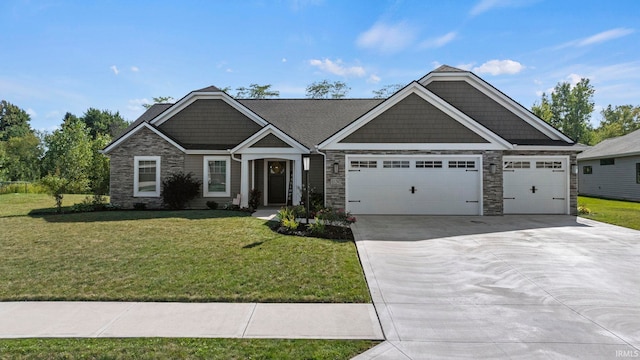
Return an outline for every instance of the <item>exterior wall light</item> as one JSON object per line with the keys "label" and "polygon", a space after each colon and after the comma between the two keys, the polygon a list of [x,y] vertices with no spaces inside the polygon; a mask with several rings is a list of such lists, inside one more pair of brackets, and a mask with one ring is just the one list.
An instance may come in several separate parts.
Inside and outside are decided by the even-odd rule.
{"label": "exterior wall light", "polygon": [[333,165],[333,172],[334,174],[338,174],[339,172],[339,164],[338,162],[334,162]]}
{"label": "exterior wall light", "polygon": [[497,169],[497,168],[496,164],[492,163],[489,166],[490,172],[491,174],[495,174]]}

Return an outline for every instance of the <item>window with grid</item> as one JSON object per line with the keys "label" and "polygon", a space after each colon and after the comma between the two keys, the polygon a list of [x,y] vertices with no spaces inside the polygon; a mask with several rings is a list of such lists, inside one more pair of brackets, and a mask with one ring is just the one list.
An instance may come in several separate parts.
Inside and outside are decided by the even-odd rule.
{"label": "window with grid", "polygon": [[395,161],[383,161],[383,168],[409,168],[410,166],[410,162],[408,161],[397,161],[393,160]]}
{"label": "window with grid", "polygon": [[134,156],[134,196],[139,197],[156,197],[160,195],[160,156]]}
{"label": "window with grid", "polygon": [[448,166],[450,168],[475,168],[475,161],[449,161]]}
{"label": "window with grid", "polygon": [[530,162],[528,161],[505,161],[504,164],[503,169],[526,169],[530,168]]}
{"label": "window with grid", "polygon": [[377,161],[351,161],[350,163],[350,167],[353,168],[377,168]]}
{"label": "window with grid", "polygon": [[220,156],[205,156],[203,167],[204,171],[203,178],[203,189],[205,197],[223,197],[230,196],[230,160],[228,157]]}
{"label": "window with grid", "polygon": [[416,168],[442,168],[442,161],[416,161]]}
{"label": "window with grid", "polygon": [[536,168],[539,169],[543,168],[548,169],[562,169],[562,162],[560,161],[537,161],[536,164]]}

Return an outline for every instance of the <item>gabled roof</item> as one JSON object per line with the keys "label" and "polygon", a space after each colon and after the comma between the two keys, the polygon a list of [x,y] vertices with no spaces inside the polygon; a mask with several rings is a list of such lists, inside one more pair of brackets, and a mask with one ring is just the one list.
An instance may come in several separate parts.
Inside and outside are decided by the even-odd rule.
{"label": "gabled roof", "polygon": [[469,72],[469,71],[461,69],[447,65],[442,65],[440,66],[431,72]]}
{"label": "gabled roof", "polygon": [[640,129],[623,136],[607,139],[601,142],[587,150],[577,155],[578,160],[584,160],[611,157],[618,157],[640,155]]}
{"label": "gabled roof", "polygon": [[384,101],[384,99],[240,99],[239,102],[290,136],[294,138],[310,149],[325,139]]}

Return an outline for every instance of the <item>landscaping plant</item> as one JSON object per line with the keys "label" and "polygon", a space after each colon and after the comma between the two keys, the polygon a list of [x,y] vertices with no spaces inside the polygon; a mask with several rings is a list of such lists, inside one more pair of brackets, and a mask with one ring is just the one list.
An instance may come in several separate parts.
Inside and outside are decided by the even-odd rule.
{"label": "landscaping plant", "polygon": [[200,188],[201,182],[193,177],[192,173],[185,174],[181,172],[177,172],[167,177],[166,179],[162,181],[162,190],[161,195],[163,203],[169,208],[175,210],[184,208],[188,202],[195,198],[200,192]]}

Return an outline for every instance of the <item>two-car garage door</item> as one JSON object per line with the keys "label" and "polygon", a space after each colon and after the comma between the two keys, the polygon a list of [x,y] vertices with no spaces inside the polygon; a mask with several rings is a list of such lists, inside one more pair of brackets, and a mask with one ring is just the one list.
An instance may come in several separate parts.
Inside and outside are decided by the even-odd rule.
{"label": "two-car garage door", "polygon": [[347,174],[346,183],[347,209],[356,214],[415,214],[438,215],[482,215],[481,192],[481,156],[420,156],[408,157],[386,156],[348,156],[347,161]]}

